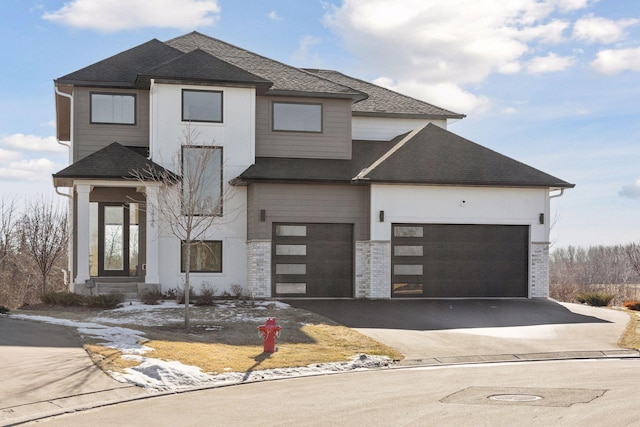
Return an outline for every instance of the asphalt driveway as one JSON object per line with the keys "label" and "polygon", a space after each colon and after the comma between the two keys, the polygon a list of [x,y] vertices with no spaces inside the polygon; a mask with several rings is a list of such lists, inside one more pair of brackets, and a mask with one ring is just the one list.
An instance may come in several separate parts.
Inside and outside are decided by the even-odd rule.
{"label": "asphalt driveway", "polygon": [[479,361],[527,360],[572,357],[596,357],[623,354],[617,343],[629,320],[629,316],[625,313],[605,308],[597,308],[574,304],[560,303],[543,299],[449,300],[292,300],[287,302],[293,306],[315,312],[360,332],[397,349],[405,355],[405,363],[427,363],[432,362],[449,363]]}

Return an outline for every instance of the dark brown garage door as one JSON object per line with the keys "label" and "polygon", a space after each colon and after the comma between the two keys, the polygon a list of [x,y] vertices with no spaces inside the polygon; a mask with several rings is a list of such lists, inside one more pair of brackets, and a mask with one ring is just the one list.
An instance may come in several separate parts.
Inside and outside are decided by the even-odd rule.
{"label": "dark brown garage door", "polygon": [[278,223],[273,225],[272,240],[272,291],[274,296],[303,297],[353,297],[353,226],[349,224],[288,224]]}
{"label": "dark brown garage door", "polygon": [[392,224],[392,296],[400,297],[528,297],[528,252],[529,226],[490,225],[429,224]]}

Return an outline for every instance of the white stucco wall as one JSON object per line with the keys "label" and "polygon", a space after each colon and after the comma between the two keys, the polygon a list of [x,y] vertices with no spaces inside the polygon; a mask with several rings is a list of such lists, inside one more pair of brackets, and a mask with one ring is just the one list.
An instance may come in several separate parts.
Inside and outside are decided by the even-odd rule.
{"label": "white stucco wall", "polygon": [[[246,187],[229,186],[229,181],[236,177],[254,163],[255,154],[255,90],[251,88],[208,86],[196,86],[153,83],[150,92],[151,102],[150,127],[150,151],[153,161],[174,171],[178,171],[180,147],[185,141],[184,134],[188,124],[197,134],[197,139],[192,144],[223,147],[224,216],[205,235],[205,240],[223,240],[223,264],[222,273],[191,273],[191,284],[197,289],[203,282],[212,285],[220,292],[227,290],[233,285],[247,286],[247,270],[246,266],[247,252],[247,200]],[[182,89],[213,90],[223,91],[223,123],[211,123],[193,122],[189,124],[181,121],[181,99]],[[163,290],[179,287],[183,282],[184,274],[180,272],[180,241],[161,225],[159,240],[159,272],[160,284]]]}
{"label": "white stucco wall", "polygon": [[[459,187],[380,185],[371,185],[371,240],[391,241],[391,223],[422,223],[530,225],[531,242],[547,242],[549,234],[548,220],[549,216],[548,193],[547,189],[503,188]],[[385,213],[385,222],[379,222],[379,213],[382,209]],[[542,212],[545,217],[545,224],[539,224],[539,216]]]}
{"label": "white stucco wall", "polygon": [[365,117],[355,116],[352,119],[352,140],[359,140],[386,141],[399,135],[425,125],[428,123],[432,123],[446,129],[446,120],[407,119],[395,118]]}

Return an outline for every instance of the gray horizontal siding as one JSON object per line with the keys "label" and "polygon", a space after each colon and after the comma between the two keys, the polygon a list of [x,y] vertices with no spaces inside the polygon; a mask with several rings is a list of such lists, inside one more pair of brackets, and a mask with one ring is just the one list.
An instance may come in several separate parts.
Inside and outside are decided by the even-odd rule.
{"label": "gray horizontal siding", "polygon": [[[74,92],[74,146],[73,161],[75,162],[105,147],[114,142],[118,142],[123,145],[149,147],[149,92],[145,90],[125,90],[106,88],[95,88],[75,87]],[[136,93],[136,125],[99,124],[90,124],[90,92],[111,93]]]}
{"label": "gray horizontal siding", "polygon": [[326,158],[337,159],[351,159],[351,100],[315,99],[304,98],[303,102],[314,103],[321,103],[323,107],[323,133],[287,132],[272,132],[272,101],[302,102],[300,98],[275,97],[258,96],[256,102],[256,155],[260,157]]}
{"label": "gray horizontal siding", "polygon": [[[248,191],[248,239],[271,239],[272,223],[286,222],[295,223],[345,223],[354,224],[354,234],[356,240],[369,240],[369,187],[346,184],[335,185],[325,184],[250,184]],[[260,212],[263,208],[266,212],[266,221],[260,221]]]}

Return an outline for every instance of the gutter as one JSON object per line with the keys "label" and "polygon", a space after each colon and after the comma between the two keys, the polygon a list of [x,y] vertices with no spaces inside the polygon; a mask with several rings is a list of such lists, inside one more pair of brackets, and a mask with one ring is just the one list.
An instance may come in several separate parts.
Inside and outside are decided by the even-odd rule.
{"label": "gutter", "polygon": [[563,196],[565,190],[566,189],[562,188],[560,189],[560,193],[552,195],[549,195],[549,199],[557,198]]}

